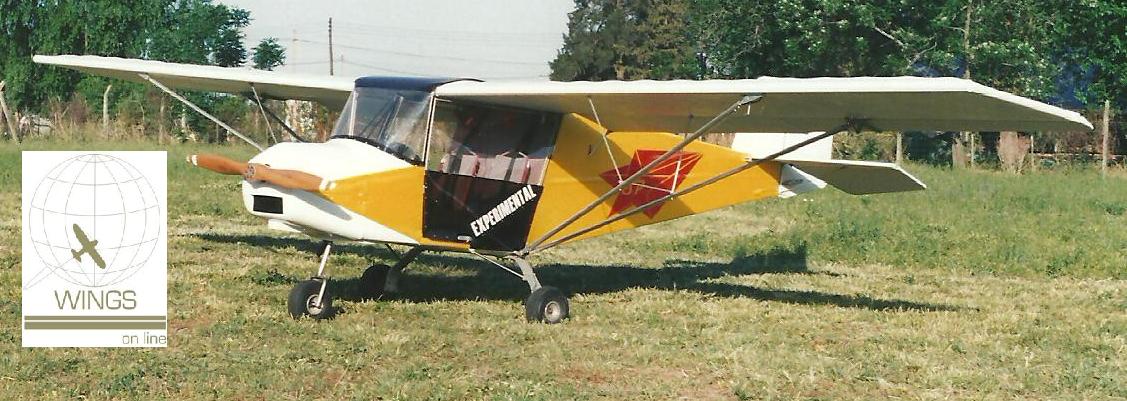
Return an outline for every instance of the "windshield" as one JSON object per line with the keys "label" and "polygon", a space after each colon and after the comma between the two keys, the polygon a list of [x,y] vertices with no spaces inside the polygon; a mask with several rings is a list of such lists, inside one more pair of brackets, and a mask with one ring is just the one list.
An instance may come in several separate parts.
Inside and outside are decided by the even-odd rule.
{"label": "windshield", "polygon": [[394,90],[372,87],[358,87],[350,97],[335,127],[333,136],[358,140],[376,147],[401,159],[417,165],[423,165],[423,151],[425,146],[427,125],[432,97],[430,92],[403,90]]}

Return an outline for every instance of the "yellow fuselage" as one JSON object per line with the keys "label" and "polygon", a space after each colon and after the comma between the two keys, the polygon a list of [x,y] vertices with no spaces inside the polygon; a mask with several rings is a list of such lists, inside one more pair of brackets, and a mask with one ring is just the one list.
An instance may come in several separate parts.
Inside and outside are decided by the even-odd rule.
{"label": "yellow fuselage", "polygon": [[[682,137],[669,133],[639,132],[608,132],[603,127],[577,114],[563,115],[554,150],[547,165],[541,194],[529,227],[528,242],[539,238],[617,184],[616,177],[626,178],[633,171],[629,166],[647,163],[645,156],[663,153],[681,141]],[[425,167],[410,166],[397,169],[337,180],[332,188],[321,193],[331,201],[414,239],[421,245],[454,250],[469,250],[470,243],[426,238],[423,227]],[[717,145],[696,141],[682,149],[682,155],[655,172],[599,205],[550,239],[559,238],[591,225],[674,189],[684,188],[746,163],[748,155]],[[739,203],[778,195],[780,165],[771,161],[748,169],[705,187],[572,239],[583,239],[695,214]]]}

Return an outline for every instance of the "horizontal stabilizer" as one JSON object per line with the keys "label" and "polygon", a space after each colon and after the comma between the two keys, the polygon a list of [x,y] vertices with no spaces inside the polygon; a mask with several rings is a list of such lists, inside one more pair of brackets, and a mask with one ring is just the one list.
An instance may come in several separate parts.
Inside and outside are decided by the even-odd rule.
{"label": "horizontal stabilizer", "polygon": [[315,101],[332,108],[342,107],[353,89],[355,77],[337,77],[266,71],[240,67],[225,67],[171,63],[157,61],[119,58],[113,57],[65,55],[52,56],[36,55],[32,60],[37,63],[68,68],[95,75],[147,84],[138,74],[146,74],[172,89],[192,90],[238,94],[252,96],[255,91],[263,98],[304,100]]}
{"label": "horizontal stabilizer", "polygon": [[783,163],[791,165],[847,193],[855,195],[913,191],[926,189],[926,185],[894,163],[863,161],[835,160],[819,161],[797,160],[777,160]]}

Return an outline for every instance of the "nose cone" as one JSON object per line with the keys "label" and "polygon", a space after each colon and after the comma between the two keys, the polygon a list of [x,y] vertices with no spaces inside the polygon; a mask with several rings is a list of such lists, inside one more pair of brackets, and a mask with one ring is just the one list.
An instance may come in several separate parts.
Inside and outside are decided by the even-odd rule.
{"label": "nose cone", "polygon": [[[390,170],[403,169],[411,165],[364,143],[347,139],[333,139],[324,143],[283,143],[272,146],[253,158],[248,164],[247,180],[243,184],[244,205],[251,214],[269,219],[271,227],[300,232],[318,238],[331,238],[409,243],[415,243],[414,239],[387,227],[333,200],[330,193],[351,192],[345,185],[332,190],[332,181]],[[278,185],[283,182],[292,182],[287,185]],[[314,187],[313,179],[319,183]]]}

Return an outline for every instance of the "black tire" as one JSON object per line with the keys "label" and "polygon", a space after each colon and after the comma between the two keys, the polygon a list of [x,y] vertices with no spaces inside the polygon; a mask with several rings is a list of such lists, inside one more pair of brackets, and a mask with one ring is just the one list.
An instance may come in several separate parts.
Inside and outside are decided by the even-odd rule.
{"label": "black tire", "polygon": [[363,298],[368,299],[376,299],[383,296],[388,274],[391,268],[390,266],[382,264],[373,264],[364,271],[360,279],[360,292]]}
{"label": "black tire", "polygon": [[538,289],[530,294],[525,303],[526,319],[531,322],[540,322],[550,324],[554,324],[559,323],[568,318],[569,314],[569,303],[567,297],[558,289],[554,287],[546,286]]}
{"label": "black tire", "polygon": [[322,284],[322,280],[305,280],[296,284],[289,294],[287,306],[290,314],[294,319],[299,319],[304,316],[308,316],[318,320],[330,318],[334,310],[332,306],[332,296],[327,287],[320,308],[315,306]]}

